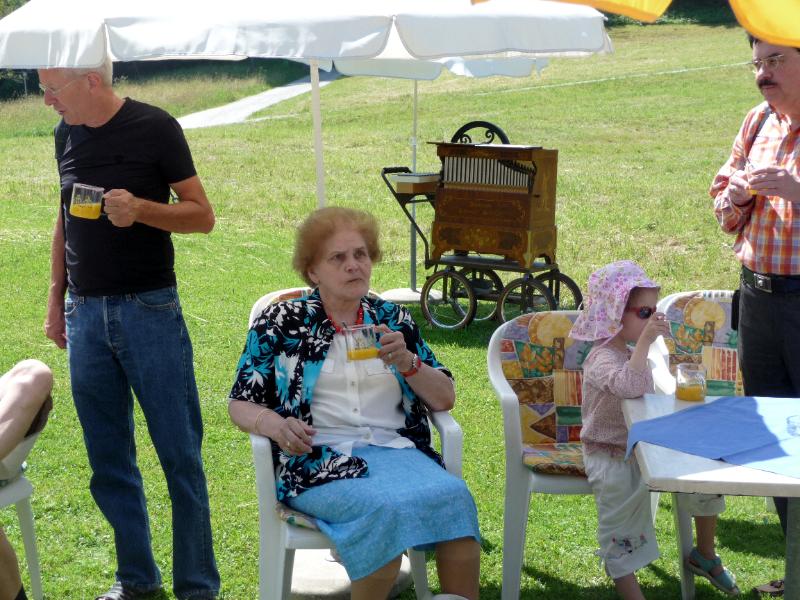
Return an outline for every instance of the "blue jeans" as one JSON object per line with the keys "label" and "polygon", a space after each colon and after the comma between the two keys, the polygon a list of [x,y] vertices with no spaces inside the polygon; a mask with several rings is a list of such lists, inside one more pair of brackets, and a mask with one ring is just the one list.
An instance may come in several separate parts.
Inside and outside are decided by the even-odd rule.
{"label": "blue jeans", "polygon": [[73,395],[92,471],[90,490],[98,506],[114,530],[118,565],[117,579],[134,590],[145,591],[161,587],[161,575],[152,555],[150,529],[141,475],[136,462],[132,394],[136,395],[146,420],[148,430],[166,477],[172,505],[173,548],[173,588],[177,598],[215,598],[220,586],[212,545],[208,495],[201,454],[203,429],[192,361],[192,349],[175,288],[170,287],[141,293],[99,297],[68,295],[66,301],[67,345]]}

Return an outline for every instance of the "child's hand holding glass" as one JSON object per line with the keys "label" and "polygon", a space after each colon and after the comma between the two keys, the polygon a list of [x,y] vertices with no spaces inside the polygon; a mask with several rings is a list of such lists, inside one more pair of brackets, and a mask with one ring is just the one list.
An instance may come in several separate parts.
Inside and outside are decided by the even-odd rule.
{"label": "child's hand holding glass", "polygon": [[671,333],[669,323],[666,319],[664,313],[656,312],[656,307],[640,307],[640,310],[647,309],[651,311],[646,324],[640,336],[640,340],[649,346],[660,336],[670,337]]}

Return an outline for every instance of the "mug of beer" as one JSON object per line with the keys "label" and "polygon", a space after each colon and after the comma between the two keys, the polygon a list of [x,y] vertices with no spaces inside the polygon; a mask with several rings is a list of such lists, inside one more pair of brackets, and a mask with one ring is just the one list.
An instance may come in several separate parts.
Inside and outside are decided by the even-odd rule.
{"label": "mug of beer", "polygon": [[71,215],[82,218],[91,219],[97,219],[101,216],[102,200],[104,192],[104,188],[78,183],[73,185],[70,207],[69,211]]}

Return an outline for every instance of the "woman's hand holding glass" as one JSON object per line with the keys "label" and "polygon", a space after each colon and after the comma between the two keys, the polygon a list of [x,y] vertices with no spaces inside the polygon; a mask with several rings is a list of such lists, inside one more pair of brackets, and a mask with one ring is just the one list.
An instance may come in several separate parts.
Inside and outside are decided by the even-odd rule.
{"label": "woman's hand holding glass", "polygon": [[379,356],[387,366],[392,366],[396,367],[398,371],[403,372],[409,371],[412,367],[413,355],[406,347],[405,340],[401,332],[393,331],[384,324],[376,326],[376,330],[381,334],[379,339],[380,345],[379,352]]}

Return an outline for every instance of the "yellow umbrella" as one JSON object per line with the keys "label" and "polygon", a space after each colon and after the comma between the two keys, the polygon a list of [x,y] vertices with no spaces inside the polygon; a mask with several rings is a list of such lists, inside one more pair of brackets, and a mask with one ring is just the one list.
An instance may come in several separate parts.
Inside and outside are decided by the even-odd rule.
{"label": "yellow umbrella", "polygon": [[[729,0],[738,21],[749,33],[762,40],[778,45],[800,47],[800,0]],[[638,20],[650,22],[655,21],[667,8],[672,0],[560,0],[558,1],[590,5],[602,11],[625,15]],[[480,2],[486,0],[473,0],[473,2]]]}
{"label": "yellow umbrella", "polygon": [[800,47],[800,0],[729,0],[739,22],[746,30],[756,37],[773,44],[785,46]]}
{"label": "yellow umbrella", "polygon": [[662,15],[670,4],[671,0],[559,0],[567,2],[590,5],[601,11],[621,14],[641,21],[652,22]]}

